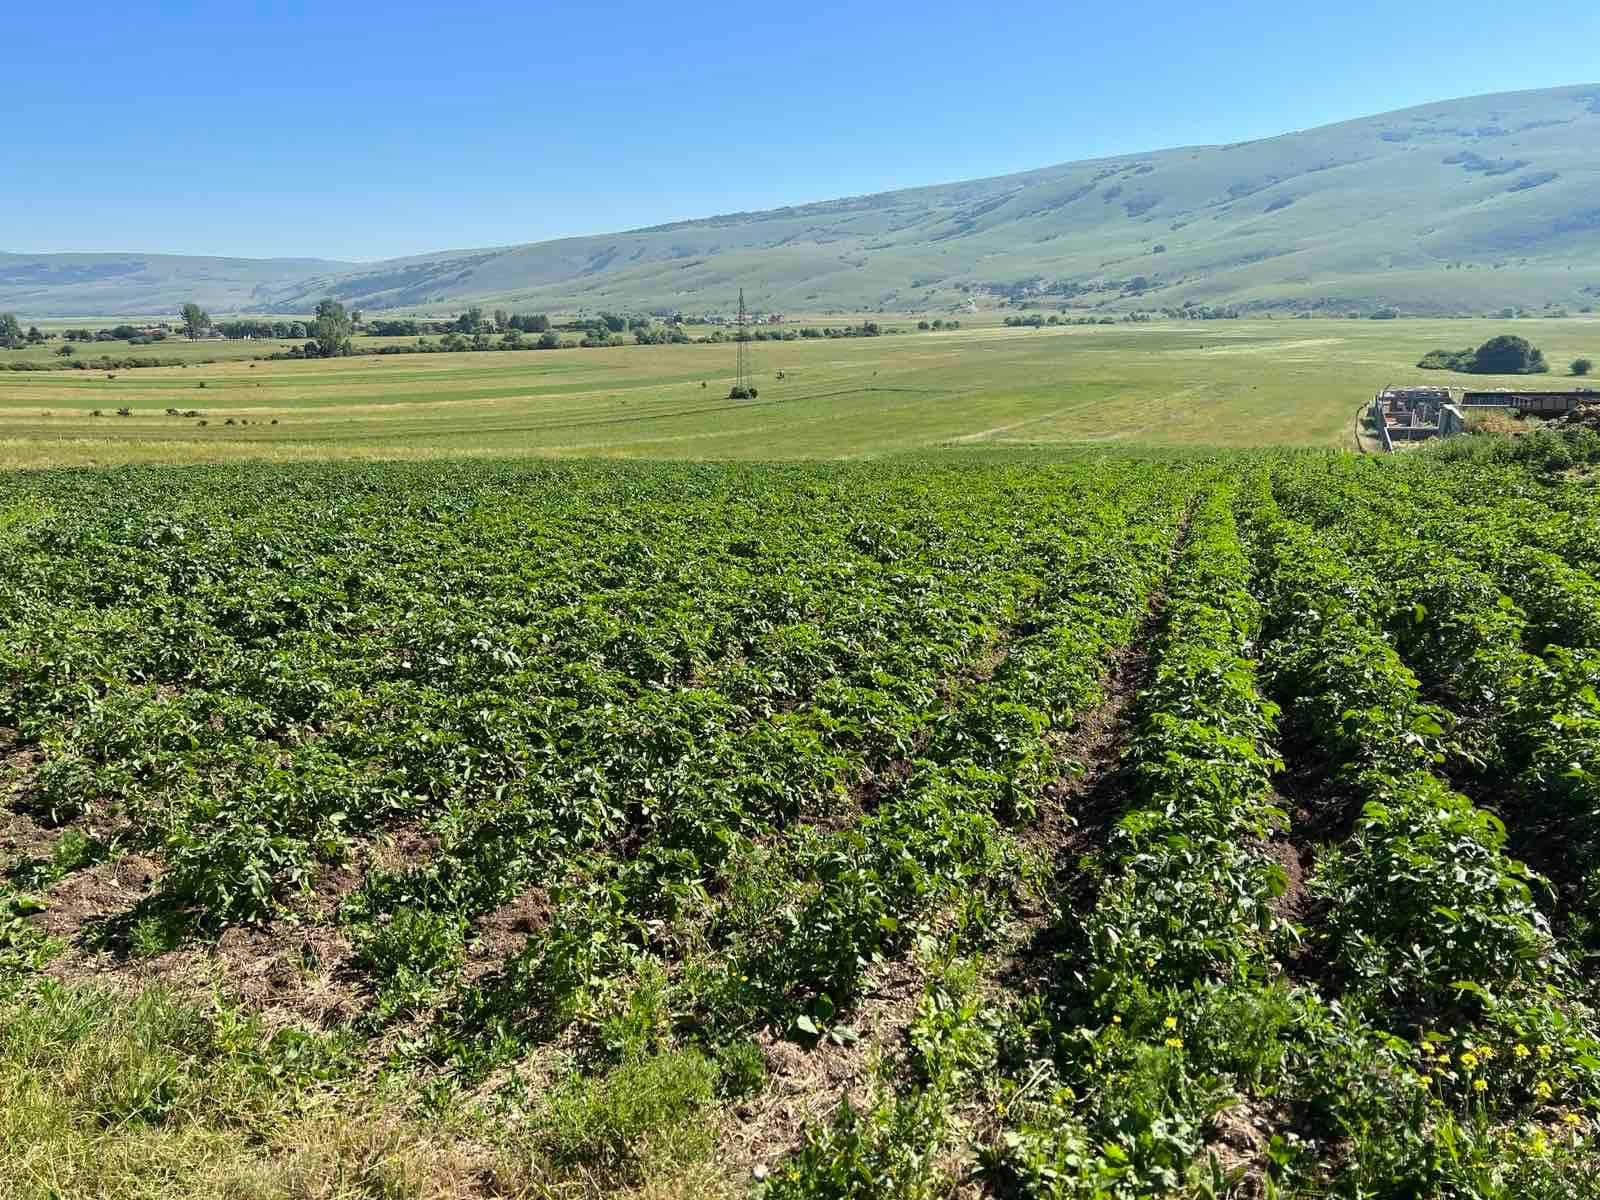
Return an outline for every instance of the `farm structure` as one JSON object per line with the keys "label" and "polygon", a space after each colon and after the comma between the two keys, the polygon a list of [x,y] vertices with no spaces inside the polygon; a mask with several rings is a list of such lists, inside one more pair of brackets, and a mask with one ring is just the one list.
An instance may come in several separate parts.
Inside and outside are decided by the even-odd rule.
{"label": "farm structure", "polygon": [[1382,441],[1385,451],[1392,451],[1394,441],[1413,441],[1456,434],[1465,430],[1465,419],[1449,388],[1434,386],[1387,388],[1375,395],[1370,408],[1370,418]]}
{"label": "farm structure", "polygon": [[1455,435],[1465,431],[1467,410],[1490,408],[1507,409],[1539,416],[1562,416],[1582,405],[1600,400],[1600,392],[1586,389],[1551,391],[1521,389],[1467,390],[1436,386],[1389,387],[1375,395],[1369,410],[1370,420],[1387,451],[1393,451],[1395,441],[1408,442]]}

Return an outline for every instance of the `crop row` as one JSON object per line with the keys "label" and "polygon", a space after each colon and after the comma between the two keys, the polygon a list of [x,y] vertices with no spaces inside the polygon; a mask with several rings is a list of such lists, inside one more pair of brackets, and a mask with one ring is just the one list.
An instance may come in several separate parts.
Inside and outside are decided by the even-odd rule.
{"label": "crop row", "polygon": [[[1599,1062],[1593,1017],[1582,1002],[1583,989],[1551,937],[1537,898],[1543,881],[1506,852],[1503,824],[1441,781],[1435,769],[1450,758],[1455,718],[1419,698],[1418,683],[1380,621],[1397,578],[1366,565],[1337,541],[1280,515],[1269,492],[1252,498],[1270,615],[1263,661],[1272,690],[1289,708],[1284,742],[1295,780],[1321,825],[1337,827],[1345,817],[1328,806],[1358,807],[1350,837],[1320,856],[1308,887],[1320,910],[1306,930],[1316,984],[1328,1001],[1337,1000],[1346,1035],[1338,1053],[1359,1065],[1357,1077],[1306,1101],[1323,1112],[1328,1134],[1352,1138],[1357,1149],[1337,1182],[1354,1191],[1399,1174],[1424,1191],[1492,1182],[1506,1192],[1571,1185],[1564,1166],[1526,1152],[1554,1111],[1584,1111],[1594,1100]],[[1457,684],[1476,667],[1450,648],[1459,625],[1440,622],[1430,648],[1437,681]],[[1296,1071],[1300,1081],[1341,1079],[1327,1059]],[[1435,581],[1414,575],[1413,587]],[[1474,609],[1460,619],[1487,617]]]}
{"label": "crop row", "polygon": [[[1136,491],[1103,508],[1085,506],[1059,526],[1059,555],[999,644],[950,675],[904,681],[905,664],[884,663],[883,678],[899,667],[899,694],[823,694],[788,718],[812,721],[824,753],[842,765],[852,804],[841,820],[806,823],[782,838],[774,828],[739,839],[737,825],[719,824],[724,846],[677,845],[671,827],[645,832],[638,842],[591,864],[585,876],[563,891],[551,924],[495,977],[467,991],[442,1020],[434,1047],[474,1071],[515,1053],[531,1029],[551,1033],[550,1017],[593,1019],[608,993],[632,989],[641,974],[666,979],[662,1000],[679,1028],[689,1025],[715,1041],[774,1022],[805,1036],[820,1036],[853,1005],[864,969],[943,917],[977,936],[1005,910],[1020,864],[1005,826],[1031,819],[1039,791],[1063,769],[1053,743],[1078,711],[1096,701],[1104,656],[1130,635],[1154,570],[1163,557],[1177,510],[1131,525],[1123,505],[1137,501]],[[864,740],[843,704],[870,706],[887,734]],[[714,780],[716,771],[693,763],[697,776]]]}
{"label": "crop row", "polygon": [[1260,609],[1248,590],[1250,570],[1230,508],[1233,486],[1212,486],[1196,509],[1170,579],[1152,677],[1139,699],[1139,720],[1122,758],[1131,800],[1108,840],[1096,900],[1081,918],[1069,913],[1068,948],[1059,959],[1040,1045],[1050,1070],[1047,1086],[1036,1072],[1019,1099],[996,1166],[1029,1194],[1140,1194],[1177,1185],[1200,1153],[1213,1100],[1207,1077],[1251,1070],[1239,1057],[1240,1042],[1218,1031],[1257,1014],[1260,991],[1276,973],[1275,945],[1288,932],[1273,909],[1288,880],[1264,841],[1282,818],[1269,787],[1278,764],[1273,746],[1276,708],[1259,693],[1247,654],[1259,627]]}
{"label": "crop row", "polygon": [[[1600,755],[1592,718],[1594,689],[1600,682],[1594,651],[1600,642],[1600,587],[1589,572],[1538,546],[1557,538],[1539,531],[1585,525],[1521,499],[1502,503],[1468,481],[1441,479],[1429,474],[1398,482],[1385,476],[1344,484],[1350,504],[1343,522],[1324,509],[1320,519],[1329,533],[1353,543],[1352,525],[1362,531],[1352,557],[1371,562],[1385,583],[1376,606],[1399,652],[1456,718],[1461,759],[1454,768],[1475,792],[1494,799],[1516,846],[1539,859],[1560,887],[1562,905],[1557,914],[1576,953],[1593,955],[1600,939],[1600,794],[1592,770]],[[1292,498],[1301,506],[1317,505],[1328,489],[1296,480]]]}
{"label": "crop row", "polygon": [[[768,1121],[797,1082],[762,1083],[763,1067],[798,1053],[832,1073],[862,1030],[889,1031],[873,1098],[805,1131],[762,1189],[770,1199],[944,1194],[955,1166],[1007,1194],[1098,1197],[1219,1194],[1551,1196],[1583,1187],[1600,1110],[1600,1046],[1588,952],[1600,927],[1600,670],[1591,495],[1504,464],[1287,456],[766,467],[491,464],[38,474],[0,479],[0,787],[51,849],[0,867],[0,974],[31,973],[58,952],[38,926],[66,896],[98,898],[71,951],[110,969],[245,925],[249,937],[338,950],[336,985],[356,992],[340,1043],[519,1138],[576,1096],[610,1105],[679,1075],[700,1143],[715,1143],[716,1101],[751,1096]],[[653,1132],[608,1126],[598,1158],[551,1162],[625,1181]],[[145,896],[73,883],[133,851],[154,864]],[[1115,765],[1065,789],[1078,738],[1114,740]],[[1112,661],[1142,665],[1126,723],[1105,682]],[[884,979],[922,981],[910,1014],[877,1002]]]}
{"label": "crop row", "polygon": [[[1104,655],[1131,634],[1183,503],[1167,474],[1039,472],[764,473],[757,486],[742,470],[591,473],[528,468],[375,474],[370,487],[274,474],[275,503],[246,490],[230,512],[205,477],[156,498],[128,480],[125,511],[72,506],[73,477],[36,507],[1,575],[3,717],[44,753],[24,802],[40,817],[89,830],[103,853],[152,850],[162,862],[156,894],[102,927],[111,944],[147,951],[228,922],[270,920],[346,863],[363,873],[337,911],[376,994],[368,1019],[377,1023],[442,1006],[429,1046],[447,1061],[476,1072],[573,1023],[615,1049],[622,1028],[704,1028],[714,1037],[770,1023],[823,1029],[854,998],[862,969],[939,914],[982,926],[1021,868],[1005,826],[1027,820],[1042,786],[1064,769],[1055,746],[1076,712],[1096,703]],[[464,970],[481,916],[533,891],[536,922],[525,949],[484,976]],[[397,828],[423,855],[397,860],[384,841]]]}

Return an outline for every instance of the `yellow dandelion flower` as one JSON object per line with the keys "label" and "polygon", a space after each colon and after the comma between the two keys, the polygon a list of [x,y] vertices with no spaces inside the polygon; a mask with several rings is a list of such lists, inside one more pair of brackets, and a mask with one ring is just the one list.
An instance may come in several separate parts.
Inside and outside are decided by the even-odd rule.
{"label": "yellow dandelion flower", "polygon": [[1163,1023],[1168,1030],[1173,1030],[1177,1028],[1178,1024],[1178,1019],[1174,1016],[1168,1016]]}
{"label": "yellow dandelion flower", "polygon": [[1542,1059],[1548,1060],[1551,1056],[1552,1052],[1551,1047],[1547,1044],[1540,1044],[1537,1048],[1537,1055]]}
{"label": "yellow dandelion flower", "polygon": [[1534,1093],[1538,1098],[1547,1099],[1552,1095],[1552,1089],[1550,1084],[1546,1081],[1541,1080],[1534,1085]]}
{"label": "yellow dandelion flower", "polygon": [[1486,1081],[1480,1078],[1473,1081],[1473,1090],[1477,1092],[1482,1092],[1486,1090],[1487,1086]]}
{"label": "yellow dandelion flower", "polygon": [[1121,1025],[1121,1016],[1115,1013],[1111,1018],[1111,1023],[1115,1025]]}
{"label": "yellow dandelion flower", "polygon": [[1531,1052],[1527,1046],[1523,1044],[1517,1044],[1514,1048],[1514,1053],[1517,1058],[1521,1059],[1525,1059],[1529,1057]]}
{"label": "yellow dandelion flower", "polygon": [[1580,1119],[1576,1114],[1568,1112],[1561,1115],[1563,1122],[1569,1125],[1575,1125],[1579,1124]]}
{"label": "yellow dandelion flower", "polygon": [[1526,1148],[1529,1153],[1540,1156],[1547,1154],[1550,1148],[1546,1136],[1542,1130],[1535,1130],[1529,1137]]}
{"label": "yellow dandelion flower", "polygon": [[1182,1048],[1183,1042],[1181,1038],[1177,1037],[1170,1037],[1165,1040],[1166,1047],[1175,1049]]}
{"label": "yellow dandelion flower", "polygon": [[1461,1056],[1460,1062],[1464,1070],[1471,1071],[1478,1065],[1478,1056],[1474,1053],[1469,1051]]}

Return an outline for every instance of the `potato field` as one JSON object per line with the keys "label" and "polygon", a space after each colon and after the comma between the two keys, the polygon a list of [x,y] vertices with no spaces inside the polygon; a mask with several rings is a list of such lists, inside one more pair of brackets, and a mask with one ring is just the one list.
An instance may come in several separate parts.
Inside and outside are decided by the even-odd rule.
{"label": "potato field", "polygon": [[1600,497],[1590,476],[1497,459],[1307,453],[963,455],[864,464],[672,465],[481,461],[71,470],[0,475],[0,1197],[292,1196],[1223,1197],[1560,1197],[1595,1194],[1600,1135]]}

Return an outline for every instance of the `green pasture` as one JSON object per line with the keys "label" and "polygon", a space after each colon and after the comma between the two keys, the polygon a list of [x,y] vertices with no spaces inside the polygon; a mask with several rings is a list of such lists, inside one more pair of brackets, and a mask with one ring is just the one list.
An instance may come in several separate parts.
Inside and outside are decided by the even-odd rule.
{"label": "green pasture", "polygon": [[[1600,357],[1600,318],[1554,320],[1250,320],[1017,329],[990,324],[869,339],[823,339],[753,344],[760,398],[752,403],[726,400],[734,356],[732,344],[362,357],[316,361],[248,361],[277,343],[164,343],[143,353],[193,357],[188,366],[105,371],[0,372],[0,466],[505,454],[701,458],[833,458],[951,447],[1013,447],[1104,443],[1175,446],[1352,445],[1357,407],[1384,384],[1422,381],[1487,386],[1563,386],[1566,364],[1578,356]],[[1555,371],[1532,381],[1418,371],[1413,364],[1429,349],[1469,347],[1498,332],[1519,332],[1544,350]],[[164,415],[167,408],[200,411],[198,420]]]}

